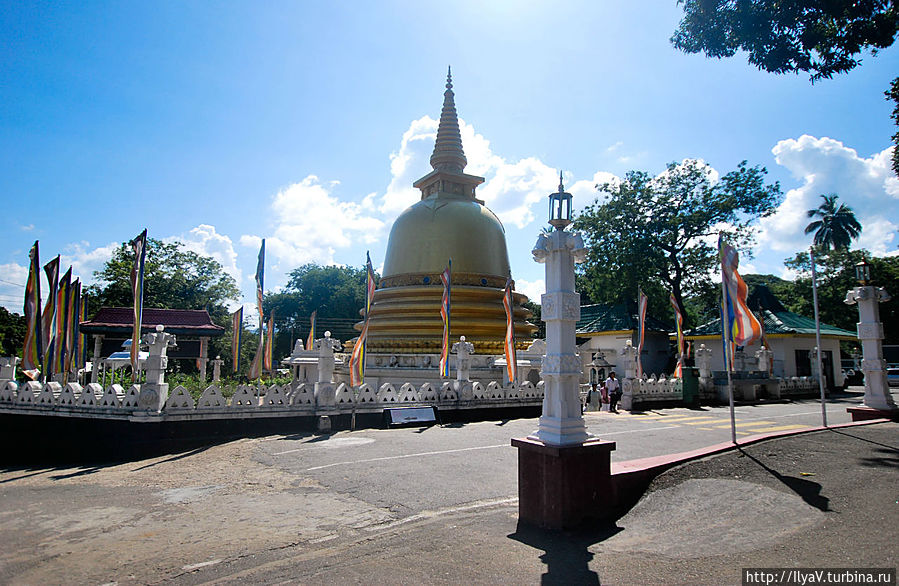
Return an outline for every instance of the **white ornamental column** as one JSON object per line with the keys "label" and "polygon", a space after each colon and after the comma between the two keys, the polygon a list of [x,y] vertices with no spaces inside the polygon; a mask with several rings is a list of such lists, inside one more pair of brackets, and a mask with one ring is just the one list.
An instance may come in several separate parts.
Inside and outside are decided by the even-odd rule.
{"label": "white ornamental column", "polygon": [[545,384],[544,391],[543,410],[537,431],[530,438],[554,445],[567,445],[584,443],[589,437],[581,410],[579,395],[579,379],[582,373],[582,368],[575,342],[575,326],[580,316],[580,296],[575,291],[574,263],[584,261],[586,253],[580,234],[564,231],[566,223],[561,225],[554,224],[557,228],[549,234],[541,234],[532,252],[536,262],[545,264],[546,293],[541,296],[541,318],[546,324],[546,352],[542,366],[542,376]]}
{"label": "white ornamental column", "polygon": [[155,333],[145,334],[141,340],[149,346],[149,350],[145,365],[146,379],[144,383],[140,385],[140,393],[138,399],[138,408],[153,411],[162,411],[168,398],[168,385],[165,381],[165,374],[168,362],[167,353],[168,346],[175,346],[175,336],[164,332],[164,325],[158,324]]}
{"label": "white ornamental column", "polygon": [[879,314],[879,303],[888,301],[892,298],[883,287],[861,286],[848,291],[844,302],[848,305],[858,304],[859,320],[857,324],[857,334],[862,346],[862,368],[865,384],[864,406],[873,409],[895,411],[897,407],[890,393],[886,373],[886,362],[883,358],[882,349],[883,329]]}
{"label": "white ornamental column", "polygon": [[215,383],[220,382],[220,373],[221,367],[224,361],[222,360],[220,356],[216,356],[216,360],[212,360],[213,370],[213,377],[212,382]]}
{"label": "white ornamental column", "polygon": [[100,367],[101,360],[102,342],[105,337],[101,334],[94,334],[94,344],[91,375],[91,383],[98,383],[98,371]]}

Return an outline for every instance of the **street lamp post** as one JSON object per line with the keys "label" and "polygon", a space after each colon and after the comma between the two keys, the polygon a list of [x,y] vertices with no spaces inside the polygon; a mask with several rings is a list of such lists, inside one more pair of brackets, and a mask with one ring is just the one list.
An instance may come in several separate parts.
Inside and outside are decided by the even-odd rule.
{"label": "street lamp post", "polygon": [[586,253],[581,235],[564,230],[571,222],[572,194],[565,192],[560,175],[559,191],[549,196],[550,224],[555,229],[548,233],[541,233],[532,251],[535,261],[545,265],[546,293],[541,296],[541,318],[546,324],[546,351],[542,365],[544,388],[543,407],[537,430],[526,438],[512,440],[512,445],[519,449],[519,519],[541,527],[559,529],[576,525],[587,517],[602,517],[614,504],[607,498],[611,493],[610,455],[616,444],[593,437],[587,433],[579,395],[579,381],[583,368],[577,350],[575,338],[575,327],[580,315],[580,296],[575,290],[574,263],[584,261]]}
{"label": "street lamp post", "polygon": [[871,269],[867,261],[856,264],[856,277],[860,286],[848,291],[844,302],[848,305],[858,305],[859,319],[857,326],[857,334],[862,347],[862,369],[864,376],[865,392],[862,408],[849,408],[854,420],[885,416],[896,417],[899,411],[890,393],[886,373],[886,364],[882,352],[883,326],[879,314],[879,303],[888,301],[892,298],[884,288],[870,285],[871,279]]}

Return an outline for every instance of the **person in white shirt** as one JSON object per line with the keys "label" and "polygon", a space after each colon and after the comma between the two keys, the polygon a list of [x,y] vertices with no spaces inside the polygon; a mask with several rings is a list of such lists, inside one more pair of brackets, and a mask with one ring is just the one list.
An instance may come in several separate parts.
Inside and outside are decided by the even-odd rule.
{"label": "person in white shirt", "polygon": [[616,378],[616,374],[613,370],[605,382],[606,389],[609,395],[610,405],[610,411],[616,413],[618,412],[616,408],[617,404],[621,397],[622,393],[619,382]]}

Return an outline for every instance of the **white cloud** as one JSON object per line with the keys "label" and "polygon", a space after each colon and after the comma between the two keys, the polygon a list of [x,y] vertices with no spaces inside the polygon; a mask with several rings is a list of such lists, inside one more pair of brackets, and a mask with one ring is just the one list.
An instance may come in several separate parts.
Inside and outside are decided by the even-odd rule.
{"label": "white cloud", "polygon": [[779,141],[772,150],[777,163],[785,167],[802,182],[800,186],[787,192],[783,202],[774,215],[761,221],[760,245],[776,251],[790,253],[807,248],[813,236],[804,234],[804,228],[810,222],[805,212],[821,204],[820,195],[837,193],[841,202],[851,206],[863,228],[861,237],[852,247],[865,247],[877,256],[895,252],[899,217],[899,183],[889,167],[892,147],[866,158],[860,157],[856,151],[831,138],[804,135],[799,138]]}
{"label": "white cloud", "polygon": [[186,249],[201,255],[211,257],[221,264],[224,270],[239,283],[241,279],[241,272],[237,265],[237,255],[230,237],[223,234],[219,234],[214,226],[205,224],[200,224],[185,235],[166,238],[165,242],[180,241]]}
{"label": "white cloud", "polygon": [[[270,208],[271,217],[275,219],[274,231],[266,238],[267,268],[282,276],[289,270],[306,263],[334,264],[334,256],[337,250],[348,248],[356,244],[376,242],[382,235],[385,224],[382,220],[372,216],[364,203],[342,201],[330,193],[337,183],[322,183],[315,175],[309,175],[300,182],[291,185],[277,193],[273,198]],[[259,247],[260,237],[253,235],[242,235],[239,242],[244,246]],[[363,202],[371,202],[372,198],[368,195]]]}
{"label": "white cloud", "polygon": [[5,264],[0,264],[0,305],[15,313],[22,314],[23,308],[25,286],[28,274],[28,267],[20,265],[16,263],[7,263]]}
{"label": "white cloud", "polygon": [[34,227],[35,227],[34,224],[30,224],[26,225],[21,225],[19,229],[26,232],[33,231]]}
{"label": "white cloud", "polygon": [[73,276],[81,278],[83,284],[92,284],[95,280],[93,276],[94,272],[102,269],[105,264],[112,256],[116,249],[120,247],[121,243],[111,243],[93,249],[88,241],[82,241],[69,244],[62,251],[60,261],[60,271],[61,275],[71,264],[73,271]]}
{"label": "white cloud", "polygon": [[[522,228],[534,221],[533,205],[543,200],[557,185],[557,170],[553,169],[534,157],[509,162],[492,151],[489,140],[476,132],[473,126],[460,119],[460,132],[467,161],[465,173],[485,177],[485,183],[478,187],[477,194],[504,223]],[[409,127],[403,135],[399,149],[390,155],[392,179],[385,193],[380,199],[379,211],[384,215],[384,222],[389,223],[402,211],[420,199],[420,191],[412,187],[413,182],[430,171],[429,159],[434,145],[438,124],[437,120],[425,116],[411,122]]]}
{"label": "white cloud", "polygon": [[540,304],[542,294],[545,293],[546,288],[544,279],[538,279],[533,281],[529,281],[522,279],[515,279],[515,290],[526,295],[534,303]]}

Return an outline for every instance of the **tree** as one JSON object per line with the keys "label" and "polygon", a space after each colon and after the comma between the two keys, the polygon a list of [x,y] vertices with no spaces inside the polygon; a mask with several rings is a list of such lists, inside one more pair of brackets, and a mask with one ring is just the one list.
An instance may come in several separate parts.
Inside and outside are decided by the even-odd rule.
{"label": "tree", "polygon": [[0,356],[21,356],[26,332],[26,321],[24,317],[16,313],[12,313],[0,305]]}
{"label": "tree", "polygon": [[[230,330],[230,313],[227,306],[227,301],[240,299],[240,291],[233,277],[227,274],[219,262],[214,259],[186,249],[182,242],[165,242],[148,238],[145,262],[144,293],[144,307],[175,309],[207,309],[213,322]],[[134,256],[130,247],[124,242],[113,254],[101,270],[94,272],[94,278],[99,282],[85,289],[89,299],[87,316],[91,317],[101,306],[130,307],[133,301],[130,277]],[[209,355],[212,359],[219,354],[230,364],[230,335],[210,339]]]}
{"label": "tree", "polygon": [[290,345],[294,339],[301,338],[305,339],[308,335],[311,314],[316,310],[317,338],[326,330],[330,330],[334,338],[346,341],[359,335],[352,326],[361,319],[360,311],[365,303],[366,272],[364,268],[357,269],[351,267],[323,266],[311,263],[299,267],[290,272],[287,285],[282,292],[266,294],[263,305],[266,316],[274,310],[276,329],[283,334],[276,336],[275,352],[290,354]]}
{"label": "tree", "polygon": [[848,248],[852,239],[857,239],[862,230],[862,226],[857,220],[851,208],[841,202],[837,207],[838,196],[834,194],[820,195],[824,201],[818,208],[807,211],[807,217],[812,218],[820,218],[808,224],[804,231],[807,234],[814,232],[814,244],[821,247],[825,250],[840,248]]}
{"label": "tree", "polygon": [[[893,44],[899,30],[899,8],[894,0],[739,0],[678,0],[684,7],[685,14],[671,40],[675,47],[687,53],[703,52],[708,57],[731,57],[739,50],[747,51],[749,62],[760,69],[777,74],[807,72],[812,82],[850,71],[862,62],[857,56],[869,49],[872,55]],[[892,118],[899,126],[899,76],[885,95],[896,103]],[[899,176],[899,131],[894,137],[893,170]]]}
{"label": "tree", "polygon": [[[898,128],[899,126],[899,76],[892,81],[890,90],[885,93],[886,97],[894,103],[894,108],[890,116]],[[899,129],[893,136],[893,142],[895,146],[893,150],[892,159],[892,167],[895,174],[899,177]]]}
{"label": "tree", "polygon": [[704,52],[708,57],[731,57],[739,50],[747,51],[749,63],[771,73],[809,72],[812,82],[850,71],[862,62],[856,56],[869,49],[873,54],[892,45],[899,30],[899,11],[891,0],[795,0],[786,2],[778,0],[678,0],[684,7],[685,15],[671,40],[675,47],[688,53]]}
{"label": "tree", "polygon": [[745,250],[753,240],[752,224],[758,219],[772,214],[781,199],[779,184],[767,185],[765,181],[766,169],[740,163],[737,169],[716,180],[714,171],[700,161],[688,160],[680,164],[672,163],[656,178],[643,171],[629,171],[622,181],[596,186],[609,196],[601,202],[597,199],[576,218],[573,226],[584,236],[588,260],[578,268],[579,287],[593,303],[614,303],[635,298],[637,287],[641,286],[650,298],[650,310],[659,315],[668,315],[668,292],[673,292],[679,306],[684,309],[684,296],[707,294],[718,261],[713,239],[722,231],[730,243]]}
{"label": "tree", "polygon": [[[884,287],[890,292],[899,290],[899,257],[874,257],[866,250],[850,250],[842,248],[829,250],[820,249],[815,250],[816,269],[818,285],[819,311],[821,321],[850,331],[855,331],[858,315],[856,308],[848,308],[843,302],[848,290],[858,286],[855,276],[855,265],[865,259],[871,264],[872,284]],[[785,262],[785,266],[799,273],[794,281],[792,294],[783,296],[781,300],[789,310],[804,316],[813,316],[811,281],[811,266],[808,252],[801,252]],[[892,301],[880,304],[881,321],[884,325],[885,344],[899,344],[899,305]]]}
{"label": "tree", "polygon": [[[207,309],[215,323],[225,326],[229,317],[226,301],[239,299],[240,291],[234,279],[226,273],[220,263],[214,259],[186,249],[183,243],[177,242],[166,243],[155,239],[149,239],[146,252],[144,286],[144,306],[155,308],[190,309]],[[104,306],[129,307],[133,302],[130,275],[133,264],[133,251],[124,243],[113,254],[101,270],[93,272],[98,283],[87,288],[87,293],[97,300],[91,304],[91,310]]]}

